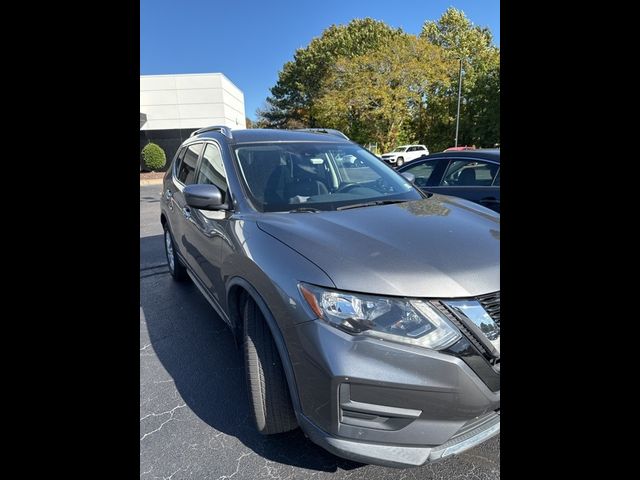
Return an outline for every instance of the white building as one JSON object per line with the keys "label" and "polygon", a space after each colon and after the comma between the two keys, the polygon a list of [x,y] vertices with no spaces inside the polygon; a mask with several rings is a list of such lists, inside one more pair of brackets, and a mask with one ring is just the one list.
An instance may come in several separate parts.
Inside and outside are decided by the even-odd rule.
{"label": "white building", "polygon": [[140,146],[141,150],[148,142],[158,143],[165,151],[168,161],[172,158],[179,145],[196,129],[212,125],[224,125],[234,129],[246,129],[246,122],[243,92],[222,73],[204,73],[206,74],[140,75],[140,103],[141,125]]}

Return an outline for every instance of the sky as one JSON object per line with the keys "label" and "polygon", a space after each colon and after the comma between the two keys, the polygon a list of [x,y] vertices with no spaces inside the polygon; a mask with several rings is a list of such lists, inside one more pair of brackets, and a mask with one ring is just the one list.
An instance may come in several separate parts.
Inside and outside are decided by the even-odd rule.
{"label": "sky", "polygon": [[371,17],[413,34],[418,34],[425,20],[437,20],[450,5],[462,10],[473,23],[491,29],[496,46],[500,44],[499,0],[316,0],[140,0],[141,35],[140,42],[140,74],[224,73],[244,94],[246,116],[254,121],[256,109],[262,107],[284,64],[293,58],[296,49],[305,47],[331,25],[345,24],[355,18]]}

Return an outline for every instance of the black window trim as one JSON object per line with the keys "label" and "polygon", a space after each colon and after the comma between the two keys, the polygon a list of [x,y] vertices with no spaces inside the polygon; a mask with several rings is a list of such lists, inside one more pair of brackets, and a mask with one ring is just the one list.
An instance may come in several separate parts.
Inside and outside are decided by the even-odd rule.
{"label": "black window trim", "polygon": [[499,185],[495,185],[495,182],[498,177],[499,177],[500,171],[500,167],[498,164],[498,169],[495,176],[494,177],[492,182],[491,187],[499,187]]}

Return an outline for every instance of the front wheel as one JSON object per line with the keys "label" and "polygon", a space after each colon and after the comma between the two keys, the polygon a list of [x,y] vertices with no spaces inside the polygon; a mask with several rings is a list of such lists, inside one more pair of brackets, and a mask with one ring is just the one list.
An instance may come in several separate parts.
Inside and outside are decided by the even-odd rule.
{"label": "front wheel", "polygon": [[297,422],[293,408],[286,378],[278,351],[268,326],[259,308],[251,298],[245,302],[243,311],[244,333],[244,349],[246,376],[252,412],[257,429],[263,435],[275,434],[289,431],[298,427]]}
{"label": "front wheel", "polygon": [[396,166],[399,167],[400,167],[404,164],[404,160],[403,157],[399,157],[396,162]]}

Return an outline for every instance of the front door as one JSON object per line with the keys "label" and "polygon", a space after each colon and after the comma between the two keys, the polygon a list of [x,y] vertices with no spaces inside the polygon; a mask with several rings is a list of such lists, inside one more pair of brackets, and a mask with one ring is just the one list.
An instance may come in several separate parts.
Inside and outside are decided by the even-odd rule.
{"label": "front door", "polygon": [[[220,266],[221,250],[222,244],[225,240],[225,228],[230,212],[226,210],[210,211],[190,208],[188,222],[185,228],[184,238],[191,256],[190,265],[205,289],[218,303],[222,303],[221,298],[224,293],[224,288]],[[217,186],[223,193],[223,201],[227,202],[228,190],[220,149],[216,143],[206,143],[195,179],[195,184],[211,184]]]}
{"label": "front door", "polygon": [[[499,165],[488,161],[467,158],[463,159],[452,159],[449,164],[438,186],[429,187],[428,190],[436,193],[460,197],[482,205],[495,211],[500,212],[500,190],[498,177]],[[498,180],[498,185],[495,185],[494,180]]]}

